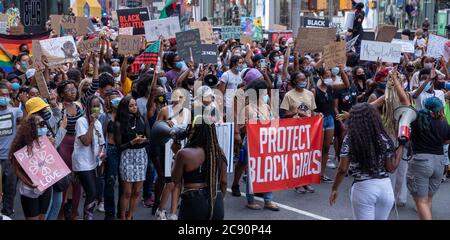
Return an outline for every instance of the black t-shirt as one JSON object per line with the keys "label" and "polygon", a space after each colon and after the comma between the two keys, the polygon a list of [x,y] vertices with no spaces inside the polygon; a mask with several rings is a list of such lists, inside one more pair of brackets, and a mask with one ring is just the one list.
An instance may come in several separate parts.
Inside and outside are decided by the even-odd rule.
{"label": "black t-shirt", "polygon": [[355,85],[351,85],[351,87],[349,88],[340,90],[334,93],[333,97],[335,98],[333,99],[338,99],[338,108],[339,112],[344,111],[349,112],[352,106],[356,104],[357,101],[358,91]]}
{"label": "black t-shirt", "polygon": [[315,100],[317,108],[316,107],[315,112],[319,112],[325,115],[334,115],[333,104],[333,93],[330,87],[328,87],[326,92],[324,92],[316,86],[315,90],[316,90]]}
{"label": "black t-shirt", "polygon": [[411,124],[411,140],[413,152],[415,154],[425,153],[428,154],[443,155],[444,153],[443,146],[445,141],[450,140],[450,126],[444,120],[440,120],[432,119],[430,123],[429,129],[420,129],[419,125],[417,120]]}

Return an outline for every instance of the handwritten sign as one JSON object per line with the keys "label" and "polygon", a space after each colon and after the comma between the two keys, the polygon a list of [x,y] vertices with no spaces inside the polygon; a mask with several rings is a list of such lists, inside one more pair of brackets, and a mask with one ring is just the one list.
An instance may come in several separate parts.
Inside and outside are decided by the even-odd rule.
{"label": "handwritten sign", "polygon": [[402,46],[402,52],[405,53],[414,53],[414,45],[413,41],[408,40],[392,39],[391,43],[398,44]]}
{"label": "handwritten sign", "polygon": [[122,35],[124,36],[119,36],[118,47],[118,53],[124,55],[131,53],[129,54],[139,54],[141,49],[142,49],[143,44],[142,43],[142,36],[132,36]]}
{"label": "handwritten sign", "polygon": [[221,31],[221,35],[223,40],[232,39],[239,39],[240,37],[243,33],[242,28],[239,26],[223,26]]}
{"label": "handwritten sign", "polygon": [[40,71],[35,73],[35,79],[40,95],[45,98],[50,99],[50,96],[46,81],[44,77],[43,72]]}
{"label": "handwritten sign", "polygon": [[382,42],[391,42],[393,38],[394,38],[396,34],[398,29],[397,27],[392,25],[387,25],[381,24],[377,27],[377,31],[375,35],[375,41]]}
{"label": "handwritten sign", "polygon": [[166,38],[175,38],[177,33],[181,31],[180,27],[179,18],[177,17],[169,17],[171,18],[160,19],[148,21],[144,22],[145,30],[145,36],[147,41],[156,41],[158,40],[160,36],[164,36]]}
{"label": "handwritten sign", "polygon": [[372,41],[367,41],[363,40],[361,43],[361,47],[360,60],[369,61],[377,61],[378,58],[381,58],[383,62],[392,63],[400,63],[401,53],[401,49],[402,49],[401,45],[397,44],[388,43]]}
{"label": "handwritten sign", "polygon": [[449,40],[446,38],[442,37],[432,34],[429,35],[427,50],[426,56],[432,57],[436,59],[438,59],[443,56],[444,56],[444,54],[445,48],[444,50],[445,43]]}
{"label": "handwritten sign", "polygon": [[241,35],[240,38],[240,43],[246,45],[244,44],[249,44],[251,45],[253,43],[254,39],[250,36],[245,35]]}
{"label": "handwritten sign", "polygon": [[77,51],[76,45],[72,36],[64,36],[66,37],[54,38],[48,39],[40,41],[41,51],[42,49],[42,55],[46,56],[49,62],[49,66],[53,66],[67,63],[75,61],[79,55]]}
{"label": "handwritten sign", "polygon": [[312,52],[323,52],[323,46],[327,45],[331,42],[335,41],[336,37],[336,28],[300,28],[299,31],[298,36],[296,40],[296,49],[305,53]]}
{"label": "handwritten sign", "polygon": [[40,192],[44,191],[60,180],[71,172],[58,153],[55,148],[46,136],[38,138],[39,144],[35,142],[33,143],[32,154],[29,154],[26,146],[13,154],[22,168]]}
{"label": "handwritten sign", "polygon": [[217,52],[218,50],[217,45],[213,44],[202,44],[201,47],[201,52],[200,63],[211,64],[216,64],[217,62]]}
{"label": "handwritten sign", "polygon": [[193,29],[199,29],[200,31],[200,36],[202,44],[213,44],[214,42],[214,37],[211,23],[206,21],[201,21],[203,22],[191,22],[190,24],[190,28]]}
{"label": "handwritten sign", "polygon": [[124,28],[119,28],[119,35],[133,35],[133,28],[131,27],[128,27]]}
{"label": "handwritten sign", "polygon": [[178,53],[185,61],[189,61],[194,60],[195,62],[199,62],[200,61],[201,53],[201,46],[200,33],[198,29],[193,29],[195,30],[192,30],[176,33],[177,47]]}
{"label": "handwritten sign", "polygon": [[142,35],[146,33],[145,29],[144,22],[150,20],[150,16],[149,13],[148,8],[133,8],[131,9],[120,9],[116,11],[117,13],[118,18],[119,22],[119,28],[133,27],[133,35]]}
{"label": "handwritten sign", "polygon": [[353,29],[354,22],[355,18],[355,13],[353,12],[346,12],[345,15],[345,26],[344,24],[345,30],[349,29]]}
{"label": "handwritten sign", "polygon": [[78,50],[80,54],[87,54],[88,52],[95,51],[97,52],[100,51],[100,41],[97,37],[96,39],[86,40],[79,42],[77,46]]}
{"label": "handwritten sign", "polygon": [[347,60],[346,53],[346,43],[344,42],[334,42],[324,46],[324,55],[323,55],[326,68],[330,68],[340,65],[338,64],[342,64],[345,66]]}
{"label": "handwritten sign", "polygon": [[61,27],[63,30],[65,35],[81,36],[87,34],[88,24],[88,18],[84,17],[80,17],[65,15],[52,15],[50,16],[51,24],[52,28],[55,34],[60,35],[61,33]]}

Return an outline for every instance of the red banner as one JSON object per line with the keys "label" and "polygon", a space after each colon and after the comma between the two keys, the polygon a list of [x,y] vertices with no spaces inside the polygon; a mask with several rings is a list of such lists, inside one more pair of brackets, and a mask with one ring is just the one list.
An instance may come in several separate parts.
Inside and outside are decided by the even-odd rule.
{"label": "red banner", "polygon": [[308,118],[298,118],[274,120],[269,123],[248,124],[247,127],[249,170],[249,174],[254,193],[268,192],[293,188],[310,184],[319,184],[320,180],[323,137],[323,117],[310,117]]}

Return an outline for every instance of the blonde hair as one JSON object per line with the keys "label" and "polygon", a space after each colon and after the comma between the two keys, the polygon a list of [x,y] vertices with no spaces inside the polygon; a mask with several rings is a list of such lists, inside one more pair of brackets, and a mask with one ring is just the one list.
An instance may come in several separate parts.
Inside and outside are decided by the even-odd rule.
{"label": "blonde hair", "polygon": [[90,84],[88,85],[92,84],[92,80],[90,79],[84,78],[86,79],[84,79],[80,82],[78,86],[78,90],[80,95],[80,97],[84,96],[85,93],[82,92],[83,87],[87,84]]}

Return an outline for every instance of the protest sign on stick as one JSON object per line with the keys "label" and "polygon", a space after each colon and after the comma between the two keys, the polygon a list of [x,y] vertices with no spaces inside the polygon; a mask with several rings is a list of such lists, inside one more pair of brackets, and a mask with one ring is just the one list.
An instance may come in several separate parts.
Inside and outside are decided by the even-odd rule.
{"label": "protest sign on stick", "polygon": [[201,52],[200,63],[209,64],[215,64],[217,63],[217,59],[218,51],[217,45],[213,44],[201,44]]}
{"label": "protest sign on stick", "polygon": [[47,84],[43,74],[43,72],[39,71],[38,70],[35,74],[35,79],[39,92],[41,96],[47,99],[50,99],[50,94],[48,90]]}
{"label": "protest sign on stick", "polygon": [[221,30],[221,35],[223,40],[232,39],[239,39],[242,34],[243,34],[242,27],[238,26],[223,26]]}
{"label": "protest sign on stick", "polygon": [[427,50],[426,55],[427,56],[432,57],[436,59],[438,59],[444,56],[445,56],[445,50],[444,48],[445,44],[448,40],[448,39],[443,37],[432,34],[429,35]]}
{"label": "protest sign on stick", "polygon": [[400,63],[401,54],[402,46],[398,44],[387,43],[383,42],[368,41],[362,40],[361,45],[360,60],[368,61],[372,61],[376,62],[378,59],[382,59],[383,62],[392,63]]}
{"label": "protest sign on stick", "polygon": [[414,53],[415,49],[414,50],[414,45],[413,41],[407,40],[396,39],[392,39],[391,43],[398,44],[402,46],[402,52],[405,53]]}

